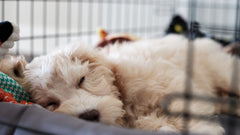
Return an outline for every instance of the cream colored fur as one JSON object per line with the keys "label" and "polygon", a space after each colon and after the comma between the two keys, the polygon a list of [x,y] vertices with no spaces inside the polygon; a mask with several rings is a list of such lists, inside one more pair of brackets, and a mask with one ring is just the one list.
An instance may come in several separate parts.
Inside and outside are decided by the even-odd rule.
{"label": "cream colored fur", "polygon": [[[160,105],[166,96],[176,93],[184,93],[185,87],[185,83],[187,76],[186,71],[188,40],[181,36],[171,35],[161,39],[141,41],[120,46],[112,46],[106,50],[97,50],[86,46],[80,45],[72,46],[48,55],[35,58],[31,63],[26,66],[25,76],[32,86],[30,90],[32,96],[35,101],[47,109],[57,112],[65,113],[77,117],[86,110],[97,109],[100,113],[100,122],[128,127],[161,132],[169,131],[178,132],[182,131],[184,126],[182,117],[171,117],[164,114]],[[219,44],[209,39],[198,39],[193,42],[194,46],[193,69],[193,77],[191,78],[192,86],[192,94],[207,97],[217,97],[217,87],[229,93],[231,82],[231,78],[233,67],[233,57],[223,51]],[[204,133],[212,135],[222,135],[224,131],[220,124],[202,120],[190,119],[189,124],[189,132]],[[211,117],[222,110],[218,106],[211,103],[194,100],[190,104],[189,109],[192,114],[199,114]],[[169,110],[180,112],[184,109],[184,100],[176,100],[170,104]],[[79,81],[85,75],[85,79],[79,86]]]}

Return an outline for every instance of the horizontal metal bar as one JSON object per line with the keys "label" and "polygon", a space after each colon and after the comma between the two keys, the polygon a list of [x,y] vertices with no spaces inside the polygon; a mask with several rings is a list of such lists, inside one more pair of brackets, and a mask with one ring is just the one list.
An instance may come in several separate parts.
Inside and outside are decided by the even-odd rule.
{"label": "horizontal metal bar", "polygon": [[[36,39],[49,38],[64,37],[68,37],[69,35],[74,36],[89,35],[95,34],[98,32],[94,31],[87,31],[85,32],[78,32],[58,34],[51,34],[47,35],[49,34],[43,35],[30,36],[26,37],[21,37],[20,40]],[[118,32],[131,30],[133,32],[140,32],[144,33],[148,32],[152,32],[152,30],[154,30],[159,31],[157,30],[161,27],[157,26],[154,26],[156,27],[138,28],[134,28],[120,29],[110,30],[106,30],[110,33],[116,33]],[[148,31],[145,30],[148,29]]]}
{"label": "horizontal metal bar", "polygon": [[[135,0],[131,1],[127,0],[73,0],[70,2],[79,2],[94,3],[114,3],[129,4],[138,4],[151,5],[155,5],[157,1],[158,2],[160,1],[158,0]],[[162,0],[161,3],[165,3],[163,2],[169,3],[173,3],[172,1],[166,0]],[[70,0],[59,0],[59,2],[67,2]],[[56,2],[56,0],[47,0],[47,2]],[[44,0],[33,0],[36,2],[41,2]],[[23,1],[29,1],[29,2],[32,0],[19,0],[20,2]],[[6,1],[12,2],[15,0],[3,0]]]}

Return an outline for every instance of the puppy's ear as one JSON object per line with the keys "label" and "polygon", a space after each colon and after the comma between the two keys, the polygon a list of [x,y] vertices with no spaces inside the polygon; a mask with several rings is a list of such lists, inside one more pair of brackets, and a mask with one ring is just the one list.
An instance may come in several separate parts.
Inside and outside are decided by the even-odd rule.
{"label": "puppy's ear", "polygon": [[19,56],[17,59],[17,63],[15,64],[13,68],[13,72],[16,77],[23,78],[24,76],[23,71],[24,73],[25,67],[27,63],[24,57],[23,56]]}
{"label": "puppy's ear", "polygon": [[98,66],[103,66],[107,68],[111,71],[113,71],[113,68],[114,66],[112,62],[108,60],[108,58],[101,53],[98,49],[89,47],[90,46],[81,45],[83,46],[74,46],[71,48],[70,49],[69,53],[71,58],[74,62],[79,61],[82,63],[88,62],[90,67],[90,68],[94,68]]}
{"label": "puppy's ear", "polygon": [[72,56],[71,54],[71,59],[74,61],[76,61],[76,58],[80,60],[81,60],[82,63],[89,62],[89,63],[93,63],[97,62],[97,58],[93,56],[86,53],[79,55],[73,54]]}
{"label": "puppy's ear", "polygon": [[99,64],[107,66],[109,65],[109,61],[100,53],[98,49],[85,46],[86,45],[84,45],[80,47],[79,46],[71,48],[72,52],[71,50],[70,56],[73,61],[76,61],[76,59],[80,60],[82,64],[83,63],[88,62],[89,64],[96,63],[94,64]]}
{"label": "puppy's ear", "polygon": [[75,62],[76,60],[80,60],[82,64],[83,63],[84,63],[88,61],[89,63],[93,63],[97,61],[97,59],[96,52],[95,52],[91,49],[90,49],[84,45],[82,47],[78,45],[77,46],[73,46],[71,47],[69,52],[71,53],[69,54],[71,58],[71,60]]}

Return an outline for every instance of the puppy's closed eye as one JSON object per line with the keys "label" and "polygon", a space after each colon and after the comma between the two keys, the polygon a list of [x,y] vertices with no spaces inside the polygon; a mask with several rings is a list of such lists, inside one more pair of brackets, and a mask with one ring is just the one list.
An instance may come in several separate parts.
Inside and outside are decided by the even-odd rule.
{"label": "puppy's closed eye", "polygon": [[85,79],[85,76],[84,76],[79,80],[78,85],[78,87],[82,87],[81,86]]}

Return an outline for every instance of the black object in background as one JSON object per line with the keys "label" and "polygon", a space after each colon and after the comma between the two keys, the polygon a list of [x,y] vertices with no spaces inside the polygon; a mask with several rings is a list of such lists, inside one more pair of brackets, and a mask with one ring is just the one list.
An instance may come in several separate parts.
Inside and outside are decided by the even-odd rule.
{"label": "black object in background", "polygon": [[188,22],[185,20],[179,15],[174,15],[166,31],[166,34],[179,34],[183,35],[187,37],[188,37],[190,33],[192,35],[196,38],[199,38],[208,37],[214,40],[224,46],[226,46],[232,43],[232,41],[229,41],[225,39],[220,39],[213,36],[210,36],[201,31],[201,26],[198,22],[194,21],[195,22],[190,22],[191,24],[192,29],[191,33],[188,27]]}

